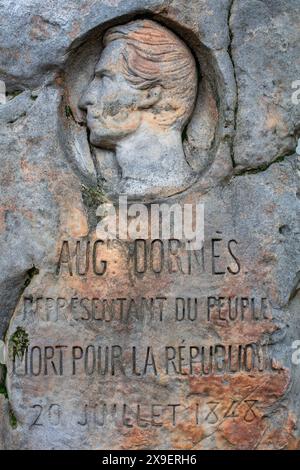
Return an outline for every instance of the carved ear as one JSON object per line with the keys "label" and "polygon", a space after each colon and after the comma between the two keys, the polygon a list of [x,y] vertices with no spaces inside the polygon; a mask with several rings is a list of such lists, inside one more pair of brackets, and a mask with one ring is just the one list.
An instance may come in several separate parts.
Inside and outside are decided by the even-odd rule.
{"label": "carved ear", "polygon": [[141,109],[145,109],[149,108],[157,103],[161,98],[161,93],[162,89],[161,85],[157,85],[147,90],[146,93],[145,97],[142,98],[139,104],[139,108]]}

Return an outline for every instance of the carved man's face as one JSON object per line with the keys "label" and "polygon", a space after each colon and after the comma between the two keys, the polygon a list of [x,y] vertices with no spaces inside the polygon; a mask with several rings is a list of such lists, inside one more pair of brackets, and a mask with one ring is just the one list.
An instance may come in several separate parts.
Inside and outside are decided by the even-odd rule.
{"label": "carved man's face", "polygon": [[136,130],[140,125],[141,117],[140,108],[145,92],[132,87],[125,78],[122,72],[122,52],[127,45],[121,39],[108,44],[103,51],[95,70],[95,76],[81,99],[80,106],[86,110],[87,114],[87,125],[90,131],[90,140],[93,145],[102,147],[113,148],[117,141],[130,134]]}

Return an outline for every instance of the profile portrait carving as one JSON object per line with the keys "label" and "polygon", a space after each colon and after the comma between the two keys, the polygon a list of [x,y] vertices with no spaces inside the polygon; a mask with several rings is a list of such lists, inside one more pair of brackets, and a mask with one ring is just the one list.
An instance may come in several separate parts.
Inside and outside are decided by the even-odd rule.
{"label": "profile portrait carving", "polygon": [[167,28],[156,22],[149,20],[139,20],[110,28],[103,37],[104,47],[94,72],[94,77],[82,94],[79,105],[86,113],[86,120],[91,147],[110,150],[114,152],[120,175],[118,191],[132,197],[145,197],[168,196],[183,191],[195,181],[196,175],[185,157],[182,140],[182,134],[193,112],[197,94],[197,68],[193,54],[181,39]]}

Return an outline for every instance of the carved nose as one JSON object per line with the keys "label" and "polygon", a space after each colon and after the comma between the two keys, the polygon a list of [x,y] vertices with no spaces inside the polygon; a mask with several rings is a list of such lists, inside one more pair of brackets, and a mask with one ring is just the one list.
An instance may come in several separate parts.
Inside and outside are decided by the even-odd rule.
{"label": "carved nose", "polygon": [[79,105],[78,103],[79,108],[86,111],[88,106],[95,104],[95,100],[94,93],[92,93],[91,86],[89,86],[83,94],[81,98],[80,97]]}

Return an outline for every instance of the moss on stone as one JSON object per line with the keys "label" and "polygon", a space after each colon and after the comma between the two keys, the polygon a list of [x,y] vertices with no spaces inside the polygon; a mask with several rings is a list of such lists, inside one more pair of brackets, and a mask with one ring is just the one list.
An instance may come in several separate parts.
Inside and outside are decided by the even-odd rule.
{"label": "moss on stone", "polygon": [[2,364],[0,364],[0,394],[4,395],[5,398],[8,399],[8,394],[6,384],[7,369],[6,365]]}
{"label": "moss on stone", "polygon": [[22,90],[14,90],[16,91],[8,92],[7,95],[9,99],[12,99],[19,95],[24,91]]}
{"label": "moss on stone", "polygon": [[83,200],[84,202],[87,207],[96,207],[103,203],[108,202],[108,199],[103,190],[103,189],[98,186],[90,187],[88,187],[84,185],[82,185],[82,192]]}
{"label": "moss on stone", "polygon": [[39,269],[34,266],[27,271],[27,276],[24,283],[24,287],[27,287],[30,283],[32,279],[35,275],[39,274]]}
{"label": "moss on stone", "polygon": [[29,344],[29,337],[26,331],[21,327],[17,327],[17,328],[14,334],[10,337],[9,344],[9,353],[13,360],[17,357],[18,357],[21,361],[27,348]]}
{"label": "moss on stone", "polygon": [[9,417],[9,422],[12,428],[15,429],[16,429],[18,424],[17,419],[14,413],[12,408],[11,407],[10,405],[9,409],[9,413],[8,411]]}
{"label": "moss on stone", "polygon": [[72,110],[70,106],[68,105],[66,105],[65,108],[65,114],[67,118],[71,118],[74,119],[73,111]]}

